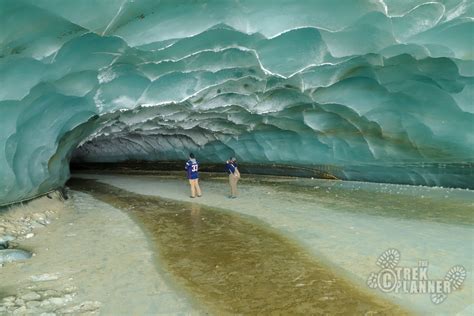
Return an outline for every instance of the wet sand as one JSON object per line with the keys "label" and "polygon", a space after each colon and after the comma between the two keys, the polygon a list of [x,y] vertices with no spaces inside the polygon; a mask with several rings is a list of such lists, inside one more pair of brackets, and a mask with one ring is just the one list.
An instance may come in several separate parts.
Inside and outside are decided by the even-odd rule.
{"label": "wet sand", "polygon": [[[72,198],[52,213],[50,224],[21,231],[17,246],[34,252],[35,256],[25,262],[7,263],[0,271],[0,312],[42,312],[115,315],[122,314],[148,315],[255,314],[401,314],[405,313],[470,315],[473,307],[471,278],[473,263],[472,245],[474,238],[471,216],[474,204],[473,191],[417,187],[275,177],[245,177],[240,184],[241,196],[235,200],[226,198],[228,189],[225,177],[205,174],[201,185],[205,196],[198,199],[189,199],[188,186],[181,173],[158,176],[104,175],[82,174],[75,177],[96,179],[100,183],[75,180],[69,184],[73,187]],[[466,266],[468,278],[459,291],[450,294],[447,300],[439,305],[432,304],[428,295],[407,295],[387,293],[369,289],[366,284],[368,275],[377,271],[376,258],[389,247],[399,249],[402,254],[402,266],[414,266],[420,258],[430,260],[430,277],[443,277],[451,266],[458,264]],[[36,204],[33,212],[46,213],[45,205]],[[31,219],[42,220],[41,216],[30,215]],[[15,222],[19,228],[27,219]],[[6,217],[0,214],[0,221]]]}
{"label": "wet sand", "polygon": [[[85,315],[163,315],[192,314],[199,309],[190,302],[183,293],[178,293],[166,279],[166,274],[157,272],[153,251],[145,234],[125,213],[107,204],[94,199],[90,196],[79,192],[71,192],[71,199],[59,206],[57,202],[43,198],[46,203],[39,204],[34,201],[25,207],[31,209],[36,213],[53,208],[56,212],[49,219],[49,225],[35,228],[30,232],[35,235],[31,238],[15,240],[21,248],[31,250],[35,254],[31,259],[21,262],[5,263],[4,267],[0,267],[0,315],[32,314],[39,315],[43,313]],[[27,216],[17,209],[8,213],[15,213],[23,219]],[[5,214],[0,214],[0,219],[5,218]]]}
{"label": "wet sand", "polygon": [[[278,235],[295,242],[310,255],[329,266],[345,279],[363,289],[368,289],[367,280],[370,274],[378,271],[377,259],[386,249],[395,248],[401,252],[400,266],[416,266],[419,260],[429,261],[429,276],[434,279],[444,278],[448,270],[455,265],[462,265],[466,268],[468,277],[460,289],[450,294],[446,301],[438,305],[433,304],[427,294],[384,293],[374,288],[370,293],[391,301],[419,314],[446,314],[469,315],[474,311],[472,283],[469,278],[473,270],[473,260],[472,245],[474,241],[474,230],[466,216],[471,218],[474,213],[474,192],[465,190],[351,182],[270,177],[244,176],[239,186],[242,195],[237,199],[228,199],[228,185],[224,176],[203,174],[201,185],[204,196],[198,199],[189,199],[188,185],[180,173],[170,173],[160,176],[151,176],[84,174],[75,176],[94,179],[134,193],[160,197],[228,210],[246,216],[249,221],[259,220],[270,226]],[[443,211],[438,210],[441,204]]]}
{"label": "wet sand", "polygon": [[276,233],[267,226],[234,213],[190,203],[179,202],[141,195],[90,180],[74,179],[68,183],[75,190],[87,192],[96,198],[113,206],[130,212],[151,236],[165,270],[170,271],[175,280],[214,314],[243,314],[247,315],[268,314],[386,314],[400,315],[407,314],[402,309],[389,302],[371,295],[340,277],[326,265],[306,253],[301,247]]}

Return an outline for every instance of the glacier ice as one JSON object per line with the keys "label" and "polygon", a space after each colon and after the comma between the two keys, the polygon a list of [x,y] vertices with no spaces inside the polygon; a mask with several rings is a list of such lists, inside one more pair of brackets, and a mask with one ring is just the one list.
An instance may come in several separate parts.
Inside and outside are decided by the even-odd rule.
{"label": "glacier ice", "polygon": [[231,154],[248,163],[292,165],[310,167],[324,165],[337,166],[339,178],[473,188],[474,137],[474,43],[474,3],[466,0],[436,1],[332,1],[328,0],[226,1],[182,1],[124,0],[67,2],[58,0],[2,0],[0,8],[0,205],[21,200],[63,185],[69,176],[69,161],[108,162],[131,160],[182,160],[191,149],[204,162],[220,162]]}

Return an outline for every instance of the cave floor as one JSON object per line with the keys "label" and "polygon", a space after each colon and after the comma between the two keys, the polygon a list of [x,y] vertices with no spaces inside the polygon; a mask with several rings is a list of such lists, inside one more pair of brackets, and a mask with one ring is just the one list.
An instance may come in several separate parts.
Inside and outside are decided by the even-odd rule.
{"label": "cave floor", "polygon": [[[60,209],[56,204],[56,211],[48,220],[49,224],[36,226],[28,237],[15,240],[20,249],[30,250],[35,256],[25,261],[6,263],[0,269],[0,315],[145,315],[162,315],[191,314],[196,310],[184,294],[176,291],[166,279],[166,273],[158,273],[153,258],[154,254],[148,244],[148,239],[144,232],[122,211],[81,192],[71,192],[70,197]],[[41,204],[34,202],[10,211],[8,216],[26,219],[32,216],[22,211],[24,207],[33,214],[51,210],[53,201],[43,196]]]}
{"label": "cave floor", "polygon": [[[227,179],[221,175],[203,174],[201,178],[202,198],[189,199],[188,185],[181,172],[159,175],[89,174],[75,174],[69,185],[128,213],[142,228],[156,247],[157,267],[169,275],[168,281],[176,286],[176,291],[189,294],[191,303],[213,313],[256,313],[263,310],[267,312],[335,312],[344,310],[342,306],[364,313],[368,311],[399,313],[398,307],[416,314],[470,314],[472,310],[472,245],[474,240],[473,213],[474,192],[465,190],[294,178],[244,176],[239,184],[240,196],[236,199],[229,199]],[[367,284],[371,273],[378,274],[381,269],[375,262],[387,249],[394,249],[400,257],[396,267],[417,267],[421,261],[428,271],[428,280],[442,280],[453,266],[462,265],[467,272],[467,279],[440,304],[433,303],[429,294],[416,294],[410,289],[382,292],[380,288],[370,289]],[[416,276],[402,278],[406,282],[416,280]],[[267,283],[255,277],[259,273]]]}
{"label": "cave floor", "polygon": [[[102,173],[77,174],[68,183],[71,198],[63,204],[43,197],[9,212],[0,219],[15,219],[19,230],[23,222],[48,214],[52,223],[35,225],[32,231],[15,241],[20,248],[32,251],[35,256],[25,261],[6,263],[0,270],[0,312],[37,313],[47,312],[81,314],[128,315],[323,314],[447,314],[472,315],[473,226],[474,192],[466,190],[310,179],[243,175],[239,185],[240,196],[236,199],[228,199],[228,180],[221,174],[201,173],[202,198],[189,198],[188,184],[180,171],[158,174]],[[410,286],[421,278],[411,271],[427,270],[427,280],[457,280],[449,295],[415,294]],[[390,275],[387,271],[399,271],[398,284],[380,277]],[[465,270],[468,278],[456,276]]]}

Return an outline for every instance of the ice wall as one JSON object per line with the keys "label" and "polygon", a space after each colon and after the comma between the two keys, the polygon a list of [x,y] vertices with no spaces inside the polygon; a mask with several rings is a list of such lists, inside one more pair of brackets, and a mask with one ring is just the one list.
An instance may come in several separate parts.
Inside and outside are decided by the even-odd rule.
{"label": "ice wall", "polygon": [[68,177],[68,162],[75,147],[81,145],[73,154],[76,161],[182,160],[189,151],[195,152],[203,161],[218,162],[233,154],[245,162],[285,164],[307,166],[326,164],[340,167],[343,178],[421,184],[472,187],[474,95],[473,1],[464,0],[434,1],[329,1],[288,1],[165,1],[143,0],[78,1],[42,0],[1,0],[0,9],[0,204],[20,200],[62,185]]}

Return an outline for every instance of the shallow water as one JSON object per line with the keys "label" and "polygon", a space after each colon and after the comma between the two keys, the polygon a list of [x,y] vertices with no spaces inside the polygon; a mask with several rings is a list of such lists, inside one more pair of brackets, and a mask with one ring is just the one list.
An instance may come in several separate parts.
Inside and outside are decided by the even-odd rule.
{"label": "shallow water", "polygon": [[259,185],[269,186],[282,193],[296,193],[299,203],[305,195],[313,202],[315,201],[320,205],[336,211],[340,210],[369,215],[398,218],[419,221],[471,226],[474,224],[474,202],[472,192],[467,190],[459,189],[419,187],[415,186],[373,183],[298,179],[287,179],[277,182],[273,179],[269,180],[258,180]]}
{"label": "shallow water", "polygon": [[218,314],[269,314],[273,313],[284,314],[407,314],[402,309],[377,297],[371,296],[362,289],[356,287],[291,241],[277,233],[266,225],[237,214],[207,207],[193,203],[178,202],[137,194],[91,180],[75,179],[68,184],[74,189],[84,191],[109,204],[126,211],[142,225],[151,237],[157,248],[160,260],[166,268],[183,287],[212,312]]}
{"label": "shallow water", "polygon": [[[385,293],[377,289],[370,289],[370,293],[389,300],[421,315],[433,314],[438,315],[473,315],[474,311],[472,282],[468,282],[473,274],[473,262],[472,245],[474,241],[474,226],[465,219],[474,213],[474,191],[458,189],[358,182],[336,181],[282,177],[245,175],[239,185],[241,196],[236,200],[225,198],[228,193],[228,183],[223,175],[203,173],[201,187],[204,193],[203,197],[192,201],[207,207],[218,207],[255,219],[259,219],[289,239],[295,241],[307,252],[333,269],[337,269],[337,273],[362,288],[368,289],[367,281],[370,274],[378,271],[377,259],[384,252],[395,247],[401,254],[400,267],[417,266],[421,261],[429,263],[429,277],[433,279],[444,278],[448,270],[457,265],[463,265],[467,272],[467,280],[441,304],[433,304],[429,295],[391,292]],[[155,175],[82,174],[75,177],[93,179],[131,192],[188,202],[189,186],[179,172]],[[438,213],[439,201],[446,201],[457,207],[450,207],[440,220],[431,214]],[[412,212],[404,212],[396,202],[412,207]],[[454,221],[450,217],[459,218]]]}

